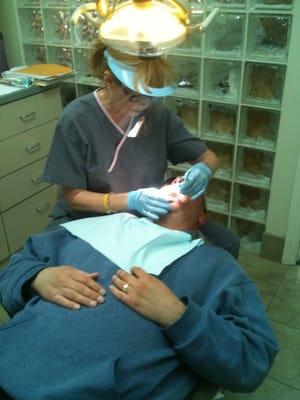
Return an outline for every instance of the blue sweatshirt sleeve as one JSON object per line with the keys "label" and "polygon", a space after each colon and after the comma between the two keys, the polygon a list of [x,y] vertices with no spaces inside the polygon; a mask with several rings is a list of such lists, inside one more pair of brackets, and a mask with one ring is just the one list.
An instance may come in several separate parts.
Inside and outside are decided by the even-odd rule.
{"label": "blue sweatshirt sleeve", "polygon": [[225,288],[218,293],[214,301],[215,305],[214,309],[199,305],[190,298],[186,298],[187,309],[181,319],[169,327],[163,330],[171,342],[175,350],[185,363],[199,375],[209,381],[234,392],[249,392],[258,387],[266,376],[278,351],[277,343],[269,323],[255,285],[249,281]]}
{"label": "blue sweatshirt sleeve", "polygon": [[66,236],[66,230],[59,228],[55,231],[42,233],[31,237],[25,244],[22,250],[12,256],[8,265],[0,272],[0,301],[8,313],[11,317],[16,313],[25,307],[26,302],[23,296],[22,290],[25,284],[43,269],[52,265],[55,260],[57,245],[57,243],[62,243]]}
{"label": "blue sweatshirt sleeve", "polygon": [[8,313],[11,317],[16,313],[25,307],[25,301],[22,294],[22,289],[24,284],[31,279],[41,270],[46,267],[46,263],[40,260],[34,250],[32,239],[29,239],[25,245],[23,250],[13,255],[9,263],[0,274],[0,301]]}

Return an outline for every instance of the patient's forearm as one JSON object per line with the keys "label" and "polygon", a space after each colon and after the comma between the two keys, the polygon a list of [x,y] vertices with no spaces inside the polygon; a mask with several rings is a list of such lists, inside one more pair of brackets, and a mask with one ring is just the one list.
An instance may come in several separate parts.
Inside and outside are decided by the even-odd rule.
{"label": "patient's forearm", "polygon": [[63,188],[64,194],[69,207],[75,210],[82,211],[100,213],[105,213],[108,211],[115,212],[127,210],[127,193],[111,193],[106,201],[106,207],[105,204],[105,194],[93,192],[79,189]]}
{"label": "patient's forearm", "polygon": [[26,303],[30,298],[30,294],[28,297],[28,293],[24,296],[23,288],[25,287],[25,292],[27,284],[40,270],[44,268],[46,264],[38,258],[36,256],[34,250],[32,252],[31,241],[28,241],[24,249],[12,257],[8,265],[0,272],[0,301],[8,312],[11,317],[25,307]]}
{"label": "patient's forearm", "polygon": [[[181,358],[188,366],[202,377],[231,391],[245,392],[252,391],[261,383],[267,374],[278,350],[275,338],[269,326],[254,292],[250,290],[247,294],[251,300],[251,308],[246,312],[242,309],[244,302],[241,306],[239,299],[232,296],[230,305],[227,303],[225,292],[221,292],[220,297],[224,303],[224,311],[221,306],[217,313],[208,307],[202,307],[190,298],[186,311],[182,318],[176,323],[164,330],[166,335]],[[232,304],[231,310],[227,307]]]}

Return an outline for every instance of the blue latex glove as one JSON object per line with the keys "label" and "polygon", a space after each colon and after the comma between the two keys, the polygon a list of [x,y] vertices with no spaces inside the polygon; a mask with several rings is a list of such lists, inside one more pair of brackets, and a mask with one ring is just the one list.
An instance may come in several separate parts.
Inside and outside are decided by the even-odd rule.
{"label": "blue latex glove", "polygon": [[166,214],[170,211],[171,207],[167,199],[163,198],[161,193],[158,189],[154,188],[146,188],[134,191],[128,192],[128,201],[127,206],[129,210],[135,210],[151,219],[156,220],[161,216]]}
{"label": "blue latex glove", "polygon": [[183,178],[183,182],[180,185],[180,192],[185,195],[190,196],[192,200],[193,200],[201,196],[205,191],[212,174],[210,169],[204,162],[200,162],[193,165],[185,174]]}

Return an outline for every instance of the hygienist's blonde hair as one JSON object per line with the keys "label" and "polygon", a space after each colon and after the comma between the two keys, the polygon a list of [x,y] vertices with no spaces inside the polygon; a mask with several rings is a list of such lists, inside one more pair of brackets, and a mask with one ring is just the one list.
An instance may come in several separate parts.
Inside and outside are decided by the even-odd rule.
{"label": "hygienist's blonde hair", "polygon": [[[136,70],[134,77],[134,85],[137,89],[137,83],[141,84],[143,88],[149,87],[158,88],[172,84],[174,80],[174,74],[170,65],[167,61],[166,58],[161,56],[157,57],[140,57],[123,53],[111,48],[107,48],[112,57],[121,62],[135,68]],[[102,79],[104,71],[109,69],[107,65],[106,60],[103,54],[106,48],[101,41],[97,41],[94,46],[94,48],[90,58],[90,66],[93,73],[97,78]]]}

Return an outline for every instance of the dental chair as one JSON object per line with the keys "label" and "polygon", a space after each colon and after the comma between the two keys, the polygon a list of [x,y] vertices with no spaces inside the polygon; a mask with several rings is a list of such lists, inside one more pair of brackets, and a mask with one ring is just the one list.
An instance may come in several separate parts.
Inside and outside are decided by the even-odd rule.
{"label": "dental chair", "polygon": [[[184,400],[218,400],[223,398],[217,395],[219,389],[217,386],[199,378],[197,386],[192,392],[187,399],[181,399]],[[8,321],[9,321],[10,317],[4,308],[0,303],[0,326]],[[62,197],[62,189],[57,186],[57,201]],[[205,203],[203,203],[204,208],[205,207]],[[206,214],[206,209],[205,211],[203,214]],[[1,394],[0,392],[0,400],[1,398]]]}

